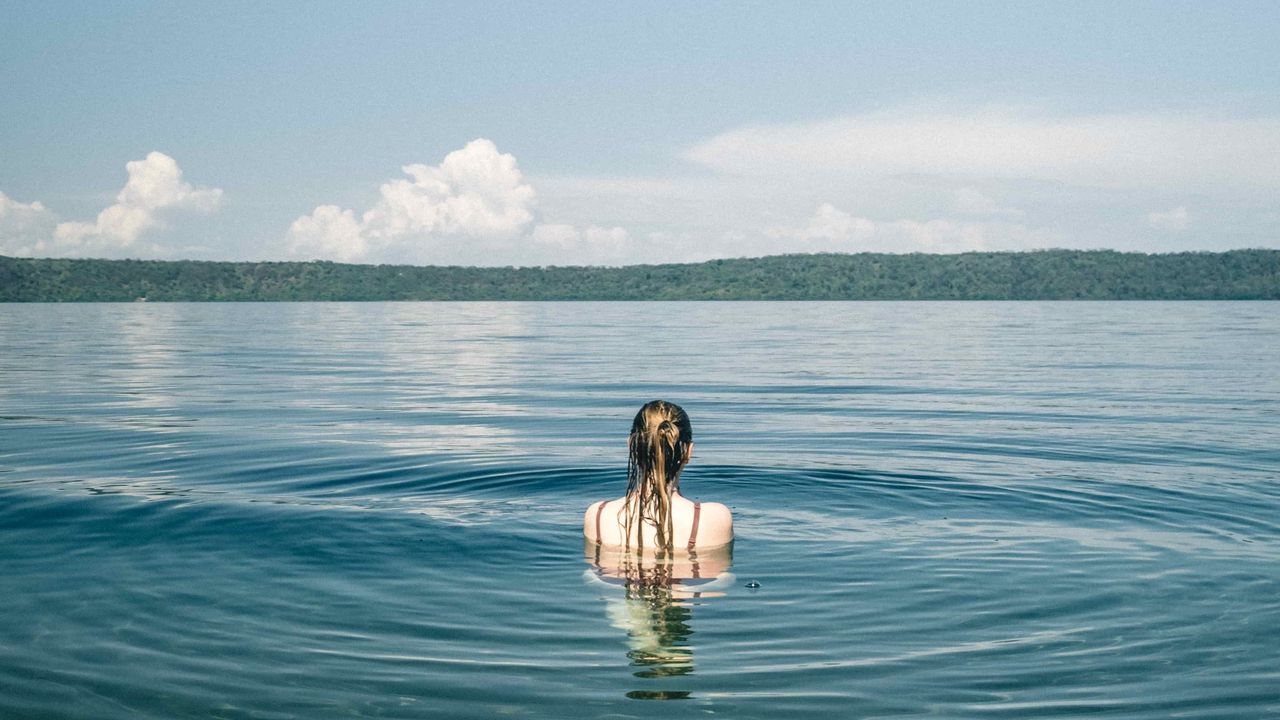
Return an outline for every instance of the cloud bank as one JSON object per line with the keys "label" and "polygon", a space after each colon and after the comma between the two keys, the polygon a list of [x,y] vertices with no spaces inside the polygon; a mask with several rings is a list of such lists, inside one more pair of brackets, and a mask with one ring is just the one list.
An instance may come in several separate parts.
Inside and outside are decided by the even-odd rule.
{"label": "cloud bank", "polygon": [[1059,239],[1050,231],[1033,229],[1021,224],[1003,221],[967,221],[944,218],[926,220],[904,219],[877,221],[848,213],[824,202],[804,224],[797,226],[777,226],[766,229],[767,235],[787,242],[794,252],[882,252],[886,253],[923,252],[939,253],[996,250],[1020,250],[1049,247]]}
{"label": "cloud bank", "polygon": [[[628,262],[657,262],[798,252],[945,252],[1063,247],[1163,251],[1275,246],[1274,203],[1280,184],[1280,117],[1223,119],[1201,113],[1091,114],[1055,113],[1027,108],[914,106],[812,122],[749,126],[727,130],[688,147],[679,157],[693,164],[693,172],[659,177],[550,178],[539,184],[544,209],[579,225],[607,216],[641,239],[628,246]],[[1185,232],[1194,222],[1198,233]]]}
{"label": "cloud bank", "polygon": [[535,254],[554,264],[559,257],[561,263],[600,265],[617,264],[627,253],[632,245],[631,235],[621,227],[608,228],[592,225],[583,230],[564,224],[540,224],[533,228],[530,239],[535,248]]}
{"label": "cloud bank", "polygon": [[[1166,251],[1275,246],[1275,199],[1280,194],[1280,118],[1226,119],[1174,114],[1058,114],[1003,108],[944,110],[916,107],[809,122],[734,128],[692,145],[674,159],[687,161],[663,176],[525,176],[515,158],[481,137],[446,155],[435,165],[416,163],[403,166],[403,176],[383,181],[364,208],[308,203],[311,213],[277,222],[260,257],[387,263],[483,265],[611,265],[672,262],[803,252],[948,252],[1063,247]],[[0,253],[15,255],[133,257],[173,255],[173,249],[146,240],[182,212],[211,213],[221,202],[222,190],[191,186],[172,157],[156,152],[127,164],[128,183],[94,221],[63,222],[44,205],[0,194]]]}
{"label": "cloud bank", "polygon": [[0,192],[0,246],[6,254],[21,256],[112,257],[163,254],[164,248],[158,245],[142,246],[138,241],[147,231],[165,226],[169,211],[212,212],[221,204],[222,190],[215,188],[196,188],[183,180],[182,172],[175,160],[161,152],[153,151],[143,159],[126,163],[128,180],[116,197],[116,203],[101,211],[94,222],[56,222],[56,216],[39,202],[24,204],[14,201]]}
{"label": "cloud bank", "polygon": [[1222,184],[1280,189],[1280,119],[1222,119],[1161,115],[1086,115],[1046,116],[1025,111],[987,108],[953,113],[899,111],[848,116],[820,122],[754,126],[728,131],[695,145],[685,153],[686,159],[722,173],[751,176],[789,176],[799,174],[932,175],[1041,180],[1097,187],[1198,187]]}

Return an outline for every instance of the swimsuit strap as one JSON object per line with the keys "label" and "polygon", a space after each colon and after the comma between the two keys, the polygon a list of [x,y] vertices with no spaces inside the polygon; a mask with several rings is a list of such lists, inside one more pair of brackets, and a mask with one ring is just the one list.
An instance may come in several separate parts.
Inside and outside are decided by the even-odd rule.
{"label": "swimsuit strap", "polygon": [[[692,522],[688,545],[688,549],[692,551],[695,546],[700,520],[700,503],[695,502]],[[596,537],[596,543],[602,543],[602,532],[601,517],[607,501],[601,501],[598,507],[595,521]]]}
{"label": "swimsuit strap", "polygon": [[694,507],[692,523],[688,544],[688,549],[693,551],[698,531],[700,516],[700,503],[695,502]]}

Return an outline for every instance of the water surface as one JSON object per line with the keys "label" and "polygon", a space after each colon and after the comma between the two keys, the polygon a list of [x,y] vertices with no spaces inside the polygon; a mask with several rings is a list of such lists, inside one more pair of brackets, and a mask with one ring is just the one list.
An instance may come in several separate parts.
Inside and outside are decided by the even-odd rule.
{"label": "water surface", "polygon": [[[1277,303],[557,303],[0,305],[0,718],[677,717],[1262,717],[1280,714],[1280,311]],[[695,456],[682,485],[689,496],[729,504],[739,537],[709,586],[609,581],[579,537],[584,507],[623,490],[625,432],[638,405],[657,396],[683,404],[694,420]]]}

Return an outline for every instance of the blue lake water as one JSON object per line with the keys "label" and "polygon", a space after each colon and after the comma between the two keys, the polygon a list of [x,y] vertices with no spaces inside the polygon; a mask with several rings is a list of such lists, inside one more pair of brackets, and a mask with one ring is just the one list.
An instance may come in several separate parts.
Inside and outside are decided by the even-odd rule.
{"label": "blue lake water", "polygon": [[[622,717],[1255,718],[1280,715],[1280,303],[475,303],[0,305],[0,718]],[[580,530],[586,504],[624,490],[626,431],[639,404],[658,396],[683,404],[693,421],[696,450],[681,487],[691,498],[724,501],[735,513],[737,538],[713,593],[635,592],[597,578]]]}

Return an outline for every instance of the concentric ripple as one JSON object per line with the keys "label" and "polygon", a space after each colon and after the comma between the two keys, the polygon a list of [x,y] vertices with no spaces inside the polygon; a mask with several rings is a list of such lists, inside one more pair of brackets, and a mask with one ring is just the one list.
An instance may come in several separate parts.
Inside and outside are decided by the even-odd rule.
{"label": "concentric ripple", "polygon": [[[1275,303],[552,303],[0,305],[0,718],[673,717],[1204,718],[1277,716],[1280,703],[1280,314]],[[623,492],[625,433],[636,407],[657,396],[682,403],[694,418],[695,452],[681,489],[733,508],[738,540],[724,557],[681,558],[659,573],[600,573],[580,531],[587,503]]]}

